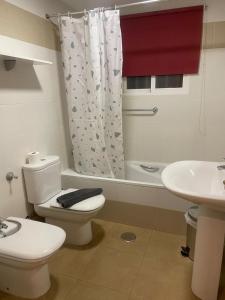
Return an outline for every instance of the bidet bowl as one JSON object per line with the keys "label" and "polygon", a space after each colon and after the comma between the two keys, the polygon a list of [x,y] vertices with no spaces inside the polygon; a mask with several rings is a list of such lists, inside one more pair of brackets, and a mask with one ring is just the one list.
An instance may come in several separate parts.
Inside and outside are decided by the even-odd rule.
{"label": "bidet bowl", "polygon": [[65,232],[60,228],[47,224],[26,219],[11,217],[7,219],[20,223],[21,225],[20,229],[13,234],[4,238],[0,239],[0,290],[18,297],[29,298],[38,298],[47,292],[50,287],[50,281],[48,267],[48,259],[63,245],[65,238]]}

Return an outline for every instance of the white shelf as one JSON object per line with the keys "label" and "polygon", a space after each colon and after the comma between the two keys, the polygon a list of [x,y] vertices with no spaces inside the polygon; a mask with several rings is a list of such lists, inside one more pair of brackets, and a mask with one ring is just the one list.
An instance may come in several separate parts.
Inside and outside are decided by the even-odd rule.
{"label": "white shelf", "polygon": [[50,61],[48,61],[34,58],[30,57],[9,55],[10,54],[4,53],[0,51],[0,60],[10,60],[23,61],[27,63],[30,63],[36,65],[49,65],[54,64]]}

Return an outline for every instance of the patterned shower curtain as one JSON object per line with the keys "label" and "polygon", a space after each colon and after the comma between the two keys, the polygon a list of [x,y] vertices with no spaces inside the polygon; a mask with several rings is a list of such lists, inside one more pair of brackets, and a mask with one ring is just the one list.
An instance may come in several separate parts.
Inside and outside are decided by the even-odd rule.
{"label": "patterned shower curtain", "polygon": [[85,13],[82,18],[76,19],[69,16],[60,18],[61,43],[69,116],[70,130],[73,147],[73,151],[75,170],[81,174],[105,177],[109,177],[124,178],[124,161],[122,127],[122,48],[119,10],[105,11],[101,9],[96,9]]}

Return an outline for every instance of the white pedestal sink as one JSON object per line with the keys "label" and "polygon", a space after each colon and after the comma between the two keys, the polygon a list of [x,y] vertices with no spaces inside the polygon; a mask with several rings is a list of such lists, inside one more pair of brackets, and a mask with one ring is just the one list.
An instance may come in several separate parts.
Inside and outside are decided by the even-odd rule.
{"label": "white pedestal sink", "polygon": [[193,271],[192,282],[192,289],[194,294],[203,300],[216,300],[218,293],[223,255],[225,231],[225,188],[224,184],[225,176],[225,170],[218,170],[218,166],[222,163],[201,161],[180,161],[169,165],[164,169],[162,176],[162,180],[166,188],[180,197],[200,205],[200,212],[198,220]]}

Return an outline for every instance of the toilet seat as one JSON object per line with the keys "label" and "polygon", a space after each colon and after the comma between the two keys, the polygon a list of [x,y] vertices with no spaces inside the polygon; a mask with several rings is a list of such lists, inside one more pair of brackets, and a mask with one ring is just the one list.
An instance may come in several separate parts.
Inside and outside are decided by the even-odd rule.
{"label": "toilet seat", "polygon": [[63,190],[51,198],[51,199],[44,203],[39,205],[39,207],[47,208],[52,209],[56,208],[56,209],[65,211],[84,212],[94,211],[94,210],[98,209],[103,206],[105,202],[105,198],[102,194],[97,196],[91,197],[80,202],[68,208],[64,208],[57,202],[57,198],[62,195],[76,191],[78,189],[69,188],[71,189]]}
{"label": "toilet seat", "polygon": [[11,217],[7,219],[18,221],[21,225],[21,229],[14,234],[4,238],[0,238],[0,258],[30,263],[38,262],[42,261],[46,259],[62,246],[64,242],[66,236],[64,230],[53,225],[26,219]]}

